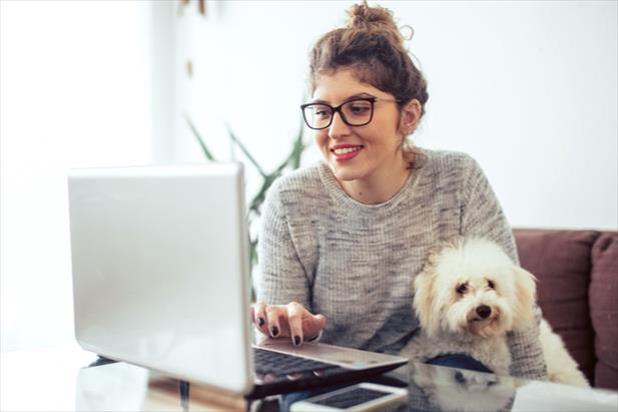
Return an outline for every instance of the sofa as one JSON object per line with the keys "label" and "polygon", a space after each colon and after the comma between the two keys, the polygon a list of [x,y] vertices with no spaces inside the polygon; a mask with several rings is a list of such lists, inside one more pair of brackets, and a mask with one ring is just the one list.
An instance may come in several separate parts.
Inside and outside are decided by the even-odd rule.
{"label": "sofa", "polygon": [[537,287],[538,301],[544,317],[563,339],[569,352],[578,363],[592,386],[618,390],[618,231],[525,229],[515,229],[514,234],[517,245],[521,266],[535,275],[538,280]]}

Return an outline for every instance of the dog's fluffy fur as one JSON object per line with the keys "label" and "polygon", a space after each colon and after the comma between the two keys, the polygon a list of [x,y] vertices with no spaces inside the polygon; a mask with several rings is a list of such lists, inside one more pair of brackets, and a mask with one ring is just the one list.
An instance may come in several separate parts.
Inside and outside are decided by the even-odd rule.
{"label": "dog's fluffy fur", "polygon": [[[533,309],[536,296],[536,280],[532,274],[514,264],[502,249],[495,243],[482,239],[466,239],[460,238],[440,248],[436,253],[432,253],[423,271],[415,278],[413,307],[421,325],[421,332],[404,347],[401,354],[417,361],[425,361],[443,354],[464,353],[481,362],[498,375],[509,375],[511,356],[506,340],[507,332],[529,327],[534,321]],[[552,331],[548,323],[543,320],[540,326],[540,338],[550,381],[580,386],[590,386],[567,351],[561,338]]]}

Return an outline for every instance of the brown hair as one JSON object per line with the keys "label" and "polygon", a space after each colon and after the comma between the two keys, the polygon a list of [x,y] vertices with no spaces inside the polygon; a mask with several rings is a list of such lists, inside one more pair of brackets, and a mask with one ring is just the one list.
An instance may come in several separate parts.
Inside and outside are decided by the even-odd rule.
{"label": "brown hair", "polygon": [[[404,39],[395,22],[391,11],[379,6],[371,7],[364,1],[359,4],[355,4],[347,11],[348,21],[345,27],[336,29],[326,33],[316,42],[310,53],[310,92],[314,92],[320,75],[331,73],[343,68],[352,70],[359,81],[370,84],[375,87],[394,96],[400,109],[415,98],[421,105],[421,118],[425,112],[425,105],[428,99],[427,85],[424,76],[416,66],[404,46]],[[404,155],[411,165],[414,158],[423,156],[409,141],[404,139],[403,146]],[[414,164],[420,166],[417,158]]]}

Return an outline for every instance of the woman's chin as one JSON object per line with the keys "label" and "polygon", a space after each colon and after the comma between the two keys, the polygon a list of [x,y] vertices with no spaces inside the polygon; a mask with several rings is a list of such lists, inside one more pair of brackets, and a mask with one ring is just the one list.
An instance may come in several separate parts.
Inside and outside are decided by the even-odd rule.
{"label": "woman's chin", "polygon": [[354,168],[336,165],[331,165],[331,169],[336,179],[340,182],[346,182],[356,180],[362,177],[362,173],[358,170]]}

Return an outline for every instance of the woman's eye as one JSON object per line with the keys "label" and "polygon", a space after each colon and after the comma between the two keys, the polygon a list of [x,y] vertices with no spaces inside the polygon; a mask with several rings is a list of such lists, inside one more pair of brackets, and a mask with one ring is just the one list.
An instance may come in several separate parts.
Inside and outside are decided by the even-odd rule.
{"label": "woman's eye", "polygon": [[366,113],[366,112],[370,110],[370,107],[366,105],[351,105],[350,110],[351,113],[357,115],[362,115]]}
{"label": "woman's eye", "polygon": [[331,115],[329,110],[325,109],[316,109],[313,113],[313,115],[314,117],[322,119],[327,118]]}
{"label": "woman's eye", "polygon": [[459,294],[464,294],[467,290],[467,285],[465,284],[461,284],[456,288],[456,292]]}
{"label": "woman's eye", "polygon": [[310,106],[310,110],[311,116],[318,118],[325,118],[331,115],[331,112],[329,107],[325,105],[312,105],[314,106]]}
{"label": "woman's eye", "polygon": [[495,289],[495,285],[493,281],[492,280],[488,280],[488,282],[487,283],[489,288],[491,289]]}

